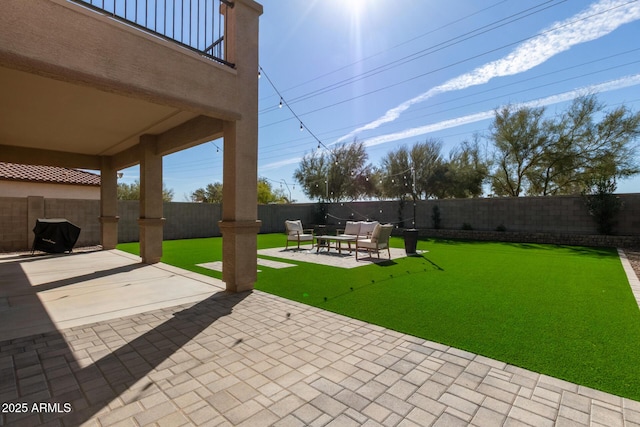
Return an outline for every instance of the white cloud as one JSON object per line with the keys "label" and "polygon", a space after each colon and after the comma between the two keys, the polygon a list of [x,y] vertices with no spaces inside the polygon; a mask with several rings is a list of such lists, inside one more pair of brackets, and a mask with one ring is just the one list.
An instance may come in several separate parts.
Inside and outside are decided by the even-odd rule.
{"label": "white cloud", "polygon": [[[378,136],[363,140],[365,147],[370,147],[386,143],[426,134],[463,125],[490,119],[494,116],[494,110],[475,113],[423,126],[408,129],[398,132]],[[640,74],[636,74],[609,81],[576,89],[547,97],[518,104],[515,106],[532,107],[540,107],[573,100],[580,95],[591,93],[601,93],[633,86],[640,85]],[[299,163],[303,159],[296,157],[268,164],[260,167],[260,171],[277,169],[281,167]]]}
{"label": "white cloud", "polygon": [[640,2],[630,2],[626,0],[602,0],[593,4],[588,8],[568,19],[556,23],[545,29],[536,37],[522,43],[512,52],[503,58],[486,64],[468,73],[463,74],[410,99],[387,111],[384,115],[373,121],[352,131],[336,140],[334,144],[351,139],[362,131],[374,129],[384,124],[396,120],[402,113],[413,105],[424,101],[438,94],[453,91],[460,90],[489,82],[493,78],[512,75],[521,73],[543,63],[552,57],[571,48],[572,46],[597,39],[608,34],[624,24],[640,19]]}
{"label": "white cloud", "polygon": [[[369,147],[442,130],[484,120],[491,119],[494,115],[494,111],[490,110],[439,122],[432,124],[404,130],[402,131],[379,136],[364,140],[364,146]],[[545,106],[572,100],[580,95],[590,93],[601,93],[633,86],[640,84],[640,74],[636,74],[594,85],[583,87],[559,94],[540,99],[514,105],[516,106],[529,107]]]}
{"label": "white cloud", "polygon": [[296,158],[292,158],[283,160],[281,161],[270,163],[260,167],[259,168],[260,171],[277,169],[281,167],[299,163],[302,159],[303,158],[297,157]]}

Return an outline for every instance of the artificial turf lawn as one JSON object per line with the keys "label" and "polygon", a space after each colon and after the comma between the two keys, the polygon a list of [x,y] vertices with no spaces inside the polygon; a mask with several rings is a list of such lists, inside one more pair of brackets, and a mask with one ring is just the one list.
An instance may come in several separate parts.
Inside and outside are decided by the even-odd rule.
{"label": "artificial turf lawn", "polygon": [[[279,270],[261,266],[256,289],[450,346],[476,353],[527,369],[639,401],[640,400],[640,312],[615,249],[505,243],[419,240],[417,249],[429,251],[420,256],[403,258],[380,264],[347,269],[287,261],[299,266]],[[220,273],[194,266],[199,263],[221,260],[221,238],[164,241],[162,261],[182,268],[220,278]],[[258,235],[258,248],[284,247],[284,238],[281,234]],[[137,254],[138,243],[118,245],[119,249]],[[391,246],[402,247],[402,239],[392,238]]]}

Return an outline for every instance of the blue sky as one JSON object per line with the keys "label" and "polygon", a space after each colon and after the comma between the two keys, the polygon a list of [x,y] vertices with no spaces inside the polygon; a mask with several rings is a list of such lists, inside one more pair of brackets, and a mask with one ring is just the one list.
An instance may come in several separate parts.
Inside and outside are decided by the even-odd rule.
{"label": "blue sky", "polygon": [[[264,71],[259,84],[259,173],[298,201],[308,201],[292,177],[300,159],[318,147],[316,137],[327,146],[356,138],[366,144],[370,162],[377,165],[386,153],[400,146],[435,138],[442,141],[444,155],[475,133],[487,134],[495,109],[508,104],[546,106],[549,116],[563,110],[578,93],[596,92],[611,109],[623,103],[637,112],[640,103],[640,1],[618,0],[585,1],[581,0],[457,0],[453,3],[433,0],[261,0],[265,10],[260,20],[260,64]],[[185,201],[194,190],[222,179],[222,139],[164,157],[164,182],[175,191],[174,201]],[[618,192],[640,192],[640,177],[618,182]],[[124,170],[123,183],[137,179],[138,168]],[[287,107],[279,108],[280,95],[302,122],[305,128]]]}

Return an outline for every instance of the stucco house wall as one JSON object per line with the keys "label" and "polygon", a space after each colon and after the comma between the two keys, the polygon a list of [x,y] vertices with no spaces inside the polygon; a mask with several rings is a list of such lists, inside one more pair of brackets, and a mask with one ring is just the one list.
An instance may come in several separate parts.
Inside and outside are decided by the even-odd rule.
{"label": "stucco house wall", "polygon": [[71,199],[100,200],[100,186],[95,186],[45,183],[31,182],[9,181],[0,179],[0,196],[5,197],[19,197],[38,196],[57,199]]}

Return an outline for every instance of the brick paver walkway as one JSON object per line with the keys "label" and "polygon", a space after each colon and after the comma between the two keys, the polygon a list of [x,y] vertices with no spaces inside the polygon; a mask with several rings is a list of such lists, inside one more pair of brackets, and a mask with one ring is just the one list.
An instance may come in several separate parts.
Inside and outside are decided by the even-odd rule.
{"label": "brick paver walkway", "polygon": [[[499,362],[259,292],[232,295],[220,293],[199,303],[180,306],[0,343],[0,403],[27,403],[27,413],[16,413],[16,407],[5,406],[0,425],[96,425],[103,426],[146,425],[169,426],[193,425],[290,426],[404,426],[422,425],[451,426],[547,425],[640,426],[640,403],[541,375]],[[35,407],[43,412],[34,412],[33,402],[59,404]]]}

